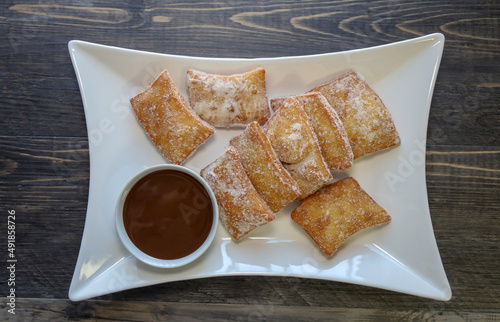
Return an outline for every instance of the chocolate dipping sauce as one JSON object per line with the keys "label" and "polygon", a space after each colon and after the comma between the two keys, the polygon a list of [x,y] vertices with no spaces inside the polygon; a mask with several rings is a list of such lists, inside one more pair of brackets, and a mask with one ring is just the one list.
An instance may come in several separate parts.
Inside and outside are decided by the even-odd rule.
{"label": "chocolate dipping sauce", "polygon": [[123,208],[123,220],[126,232],[131,240],[141,251],[155,258],[169,260],[182,258],[196,251],[208,237],[213,221],[213,209],[211,200],[209,195],[201,183],[186,173],[174,170],[160,170],[151,173],[140,179],[131,189],[126,198]]}

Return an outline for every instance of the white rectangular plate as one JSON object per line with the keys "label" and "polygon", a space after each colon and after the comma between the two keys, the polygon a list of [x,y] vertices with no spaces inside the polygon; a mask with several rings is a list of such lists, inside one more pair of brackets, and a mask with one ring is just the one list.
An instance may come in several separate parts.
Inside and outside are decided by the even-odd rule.
{"label": "white rectangular plate", "polygon": [[[425,177],[425,148],[427,125],[431,99],[444,44],[444,38],[440,33],[372,48],[309,56],[257,59],[200,58],[151,53],[106,46],[79,41],[71,41],[68,46],[81,91],[89,139],[90,167],[90,183],[87,213],[80,251],[69,291],[69,298],[75,301],[132,288],[173,281],[219,276],[240,275],[272,275],[314,278],[360,284],[441,300],[450,300],[451,290],[443,268],[433,232],[428,204]],[[276,221],[255,230],[239,243],[234,243],[220,225],[210,250],[192,264],[178,269],[156,269],[143,264],[130,255],[120,242],[114,224],[115,203],[123,186],[137,172],[149,166],[166,162],[150,141],[133,114],[129,99],[145,89],[163,69],[167,69],[181,92],[186,97],[185,77],[188,67],[212,73],[227,74],[244,72],[259,66],[265,67],[268,98],[302,93],[333,78],[350,69],[357,70],[382,98],[391,113],[402,140],[401,146],[358,159],[348,171],[334,173],[336,179],[351,175],[393,218],[390,224],[365,230],[353,236],[330,258],[324,257],[305,232],[292,222],[289,215],[295,204],[291,204],[278,214]],[[217,129],[216,133],[186,161],[185,166],[198,171],[218,157],[228,146],[229,140],[243,129]]]}

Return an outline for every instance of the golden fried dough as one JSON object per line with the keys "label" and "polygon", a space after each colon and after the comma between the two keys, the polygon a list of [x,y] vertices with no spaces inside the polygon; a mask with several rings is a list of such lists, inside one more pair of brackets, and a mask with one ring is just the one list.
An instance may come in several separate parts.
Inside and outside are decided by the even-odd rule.
{"label": "golden fried dough", "polygon": [[360,186],[354,178],[346,178],[328,185],[302,201],[302,203],[292,212],[291,216],[292,220],[302,227],[310,236],[323,252],[326,256],[331,256],[346,239],[360,230],[373,226],[389,222],[391,218],[384,209],[377,204]]}
{"label": "golden fried dough", "polygon": [[400,144],[400,138],[397,132],[391,116],[388,110],[380,98],[366,82],[362,76],[355,71],[351,71],[343,76],[335,80],[315,88],[310,92],[319,92],[323,94],[328,101],[337,111],[343,107],[344,112],[339,114],[349,138],[355,159],[365,155]]}
{"label": "golden fried dough", "polygon": [[284,103],[273,115],[265,125],[265,131],[278,157],[285,167],[289,172],[294,180],[298,183],[302,193],[298,198],[304,198],[314,192],[333,178],[322,156],[318,141],[306,114],[299,100],[293,97],[287,99]]}
{"label": "golden fried dough", "polygon": [[265,74],[264,68],[257,68],[249,72],[226,76],[210,74],[191,69],[187,73],[187,86],[190,105],[201,118],[216,127],[223,127],[247,125],[253,121],[263,124],[270,116],[270,111],[266,93]]}
{"label": "golden fried dough", "polygon": [[159,75],[159,76],[147,89],[130,100],[133,109],[138,120],[152,141],[168,161],[177,164],[181,164],[202,144],[215,132],[214,128],[199,118],[192,110],[179,92],[166,70]]}
{"label": "golden fried dough", "polygon": [[[341,121],[336,112],[321,93],[317,92],[313,92],[295,96],[302,104],[304,110],[308,116],[319,143],[323,157],[330,170],[344,170],[350,168],[353,162],[353,154],[347,134]],[[271,99],[271,105],[274,111],[284,102],[283,98]]]}
{"label": "golden fried dough", "polygon": [[219,210],[219,217],[221,222],[233,239],[239,240],[254,229],[265,224],[274,219],[274,214],[268,206],[261,198],[253,186],[242,165],[236,148],[231,146],[220,156],[213,162],[201,170],[201,175],[207,182],[213,190],[218,202]]}
{"label": "golden fried dough", "polygon": [[261,197],[269,206],[273,212],[277,212],[300,195],[301,191],[298,185],[284,168],[275,153],[268,139],[260,125],[256,122],[251,122],[241,134],[231,139],[230,143],[237,149],[240,156],[241,162],[252,183]]}

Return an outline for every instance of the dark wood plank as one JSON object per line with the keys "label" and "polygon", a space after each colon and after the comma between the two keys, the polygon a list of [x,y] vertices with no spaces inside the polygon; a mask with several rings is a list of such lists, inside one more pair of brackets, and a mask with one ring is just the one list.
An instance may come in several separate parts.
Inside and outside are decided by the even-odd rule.
{"label": "dark wood plank", "polygon": [[[500,148],[499,141],[500,107],[500,30],[497,25],[500,3],[492,1],[475,2],[470,0],[421,2],[411,1],[292,1],[260,2],[248,1],[188,2],[167,0],[139,1],[65,0],[49,3],[38,0],[11,0],[0,3],[0,61],[0,201],[5,217],[9,209],[16,209],[16,255],[18,259],[16,275],[17,320],[117,319],[146,320],[171,318],[189,320],[314,320],[500,320],[499,212]],[[288,277],[238,276],[182,281],[126,291],[75,304],[66,299],[77,256],[85,219],[88,191],[88,146],[85,121],[80,95],[67,50],[67,41],[77,39],[135,49],[194,56],[255,58],[314,54],[368,47],[441,31],[447,39],[429,116],[427,164],[428,195],[435,235],[454,296],[448,303],[361,286],[319,280]],[[9,292],[7,284],[1,283],[0,294],[5,297]],[[0,237],[6,232],[6,220],[0,220]],[[0,319],[12,318],[3,307]]]}
{"label": "dark wood plank", "polygon": [[417,310],[398,310],[376,309],[312,307],[293,307],[278,305],[240,304],[210,304],[131,301],[122,302],[118,301],[90,301],[78,303],[73,303],[67,300],[34,299],[18,300],[16,311],[16,318],[23,321],[35,320],[40,321],[79,320],[89,320],[98,321],[102,320],[137,321],[177,320],[188,321],[255,321],[259,320],[272,321],[285,321],[289,320],[298,321],[385,321],[389,320],[434,321],[452,321],[456,320],[471,321],[491,321],[500,318],[500,314],[459,311],[432,311],[427,309]]}
{"label": "dark wood plank", "polygon": [[[498,148],[438,146],[430,146],[427,155],[427,176],[429,199],[434,229],[443,260],[454,294],[450,302],[440,302],[367,287],[319,280],[284,277],[225,277],[178,282],[127,291],[102,297],[102,301],[149,301],[227,304],[365,308],[384,308],[388,310],[416,310],[426,308],[444,311],[499,312],[500,284],[499,268],[498,229],[500,164]],[[86,140],[75,138],[20,138],[0,137],[1,174],[0,179],[0,200],[5,210],[13,208],[18,215],[16,237],[17,247],[16,251],[19,261],[17,296],[21,298],[66,298],[80,243],[85,218],[88,189],[88,153]],[[2,295],[7,293],[6,285],[1,286]],[[5,222],[1,221],[0,230],[5,231]]]}
{"label": "dark wood plank", "polygon": [[[451,149],[447,147],[433,147],[427,154],[426,173],[429,201],[434,230],[446,272],[454,293],[452,301],[462,304],[460,309],[467,310],[472,300],[476,309],[480,310],[492,305],[474,299],[487,292],[496,302],[499,309],[500,290],[499,286],[495,281],[500,281],[500,271],[497,259],[500,255],[498,244],[500,235],[498,215],[500,211],[500,152],[500,148],[480,149],[473,147],[461,147],[457,149]],[[493,285],[485,281],[492,279]]]}
{"label": "dark wood plank", "polygon": [[280,2],[264,5],[252,2],[183,3],[174,1],[132,2],[122,1],[110,3],[102,1],[72,2],[68,1],[57,4],[46,4],[39,1],[10,2],[0,5],[0,32],[9,39],[1,45],[0,57],[4,63],[1,68],[0,135],[87,136],[80,96],[67,51],[67,42],[74,38],[105,44],[158,52],[198,56],[223,57],[269,57],[312,54],[353,49],[383,44],[435,32],[443,32],[447,38],[444,54],[430,115],[429,144],[499,146],[499,138],[488,134],[489,129],[498,129],[500,96],[498,89],[500,81],[498,53],[499,29],[494,22],[496,13],[500,5],[494,2],[457,1],[452,4],[445,0],[432,2],[388,1],[373,2],[351,1]]}

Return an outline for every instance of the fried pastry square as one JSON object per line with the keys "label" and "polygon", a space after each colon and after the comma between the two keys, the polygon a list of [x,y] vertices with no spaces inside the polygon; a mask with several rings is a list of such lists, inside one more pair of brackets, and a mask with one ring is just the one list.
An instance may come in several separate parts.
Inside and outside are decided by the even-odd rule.
{"label": "fried pastry square", "polygon": [[271,99],[270,103],[271,109],[275,112],[279,109],[288,98],[292,96],[286,96],[284,97],[279,97]]}
{"label": "fried pastry square", "polygon": [[275,218],[273,213],[266,203],[263,201],[253,186],[242,165],[236,148],[231,146],[220,156],[213,162],[201,170],[201,175],[207,182],[213,190],[218,202],[219,210],[219,219],[234,240],[239,240],[254,229],[267,223]]}
{"label": "fried pastry square", "polygon": [[257,68],[246,73],[226,76],[220,75],[210,74],[191,69],[187,71],[187,86],[190,105],[201,118],[216,127],[243,126],[255,121],[262,125],[270,116],[270,111],[266,93],[265,72],[265,68]]}
{"label": "fried pastry square", "polygon": [[265,125],[265,131],[278,158],[289,172],[294,180],[298,183],[302,193],[299,197],[302,199],[316,191],[333,178],[322,156],[318,141],[307,116],[299,100],[293,97],[289,97],[284,103],[273,115]]}
{"label": "fried pastry square", "polygon": [[167,160],[176,164],[181,164],[202,144],[216,131],[213,127],[199,118],[189,107],[187,103],[180,93],[169,75],[168,71],[164,70],[158,77],[147,89],[130,100],[131,105],[139,122],[152,141]]}
{"label": "fried pastry square", "polygon": [[[276,112],[279,107],[291,96],[286,96],[282,97],[279,97],[271,99],[271,109]],[[331,107],[336,111],[338,117],[341,118],[345,115],[345,111],[344,106],[340,105],[336,105]],[[312,90],[308,92],[314,92],[314,90]],[[298,95],[294,97],[297,97],[301,95]]]}
{"label": "fried pastry square", "polygon": [[339,114],[348,135],[355,159],[368,154],[391,147],[398,145],[401,141],[390,113],[381,99],[366,82],[362,76],[355,71],[351,71],[335,80],[315,88],[310,92],[321,92],[332,106],[337,109],[344,108],[344,114]]}
{"label": "fried pastry square", "polygon": [[[317,92],[311,92],[295,96],[301,103],[310,121],[318,140],[323,157],[330,170],[345,170],[351,167],[353,162],[353,154],[347,134],[341,121],[336,112],[321,93]],[[271,105],[274,111],[284,102],[283,98],[271,99]]]}
{"label": "fried pastry square", "polygon": [[297,183],[283,167],[276,155],[268,139],[260,125],[256,122],[251,122],[241,134],[233,138],[230,142],[238,151],[243,166],[253,185],[261,197],[269,206],[272,211],[276,213],[300,195],[301,191]]}
{"label": "fried pastry square", "polygon": [[357,181],[353,178],[349,177],[333,183],[323,188],[314,194],[303,200],[301,204],[292,212],[291,216],[292,220],[302,227],[319,247],[325,255],[331,256],[347,238],[359,231],[366,228],[389,222],[391,218],[385,210],[381,207],[362,189]]}

